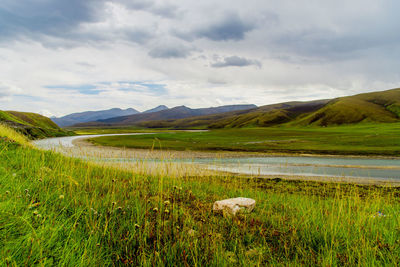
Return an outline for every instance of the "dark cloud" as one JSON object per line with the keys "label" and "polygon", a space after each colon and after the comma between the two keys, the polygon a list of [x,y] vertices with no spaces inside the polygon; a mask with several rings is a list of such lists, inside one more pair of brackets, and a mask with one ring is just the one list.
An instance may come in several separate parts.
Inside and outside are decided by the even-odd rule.
{"label": "dark cloud", "polygon": [[128,29],[124,31],[124,35],[125,35],[123,39],[127,39],[129,41],[140,44],[144,44],[146,43],[154,37],[153,32],[152,34],[151,30],[137,29]]}
{"label": "dark cloud", "polygon": [[199,38],[205,38],[214,41],[239,41],[244,39],[247,32],[249,32],[256,28],[256,24],[255,23],[242,19],[237,13],[231,12],[223,15],[215,21],[207,25],[197,26],[190,30],[184,31],[173,31],[173,34],[179,38],[188,41],[192,41]]}
{"label": "dark cloud", "polygon": [[167,59],[172,58],[185,58],[189,56],[192,52],[195,49],[188,47],[184,46],[180,44],[162,44],[164,45],[159,45],[155,47],[148,52],[149,56],[153,58],[163,58]]}
{"label": "dark cloud", "polygon": [[177,6],[170,4],[164,4],[166,3],[159,4],[154,1],[144,0],[117,0],[118,3],[126,7],[127,8],[135,10],[140,10],[148,12],[153,14],[156,15],[167,18],[173,18],[177,17],[179,13],[179,9]]}
{"label": "dark cloud", "polygon": [[[85,22],[93,22],[98,19],[96,10],[102,10],[103,1],[97,1],[89,0],[83,1],[79,0],[59,1],[54,1],[46,0],[42,1],[26,0],[16,1],[10,0],[6,0],[0,4],[0,33],[3,38],[16,38],[22,36],[27,36],[34,38],[38,34],[57,36],[62,35],[74,28],[78,25]],[[95,2],[97,9],[93,8]]]}
{"label": "dark cloud", "polygon": [[[79,0],[57,1],[45,0],[41,1],[29,0],[14,1],[12,0],[6,0],[0,4],[0,33],[1,37],[0,41],[5,42],[9,40],[26,38],[35,40],[50,48],[65,47],[72,47],[89,44],[94,45],[101,43],[108,43],[119,40],[124,40],[140,44],[144,44],[153,37],[152,31],[155,29],[140,28],[129,24],[122,28],[96,29],[89,31],[80,29],[82,25],[105,21],[110,14],[105,5],[112,1],[102,0]],[[122,4],[127,5],[131,8],[142,10],[153,10],[152,13],[156,13],[160,15],[172,16],[174,8],[167,6],[157,6],[151,1],[117,1]]]}
{"label": "dark cloud", "polygon": [[215,41],[227,41],[232,40],[236,41],[244,39],[246,33],[254,29],[255,25],[251,23],[245,21],[240,18],[238,14],[234,13],[227,15],[219,21],[207,27],[198,30],[194,32],[195,36],[199,37],[203,37]]}
{"label": "dark cloud", "polygon": [[210,65],[215,68],[232,67],[238,67],[255,66],[259,68],[261,68],[262,65],[260,61],[256,60],[253,60],[241,57],[235,56],[231,56],[229,57],[225,57],[222,61],[218,61]]}

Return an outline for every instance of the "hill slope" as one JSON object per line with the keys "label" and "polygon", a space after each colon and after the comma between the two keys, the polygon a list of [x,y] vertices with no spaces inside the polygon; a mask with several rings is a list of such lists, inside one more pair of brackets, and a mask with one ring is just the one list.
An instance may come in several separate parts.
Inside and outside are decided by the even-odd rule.
{"label": "hill slope", "polygon": [[73,125],[78,127],[93,126],[110,126],[133,125],[137,125],[142,122],[147,121],[169,120],[186,118],[191,117],[204,115],[208,115],[227,112],[231,111],[240,110],[252,109],[256,107],[255,105],[227,105],[229,106],[224,106],[208,108],[192,109],[185,106],[180,106],[169,109],[156,112],[148,113],[144,113],[127,116],[117,117],[103,120],[99,120],[95,122],[84,123]]}
{"label": "hill slope", "polygon": [[203,128],[229,128],[252,127],[265,127],[279,125],[292,125],[305,126],[309,125],[320,126],[327,126],[368,122],[383,123],[400,121],[400,89],[391,89],[391,90],[369,93],[360,94],[352,96],[342,97],[330,100],[321,100],[305,102],[289,102],[263,106],[256,109],[248,110],[238,113],[229,113],[207,116],[202,116],[185,119],[164,121],[143,122],[139,125],[147,127],[163,127],[186,128],[202,127]]}
{"label": "hill slope", "polygon": [[63,136],[71,134],[63,130],[58,126],[50,119],[46,117],[39,114],[33,113],[22,112],[12,111],[0,111],[0,123],[5,124],[32,139],[48,137]]}
{"label": "hill slope", "polygon": [[294,125],[312,125],[323,126],[347,124],[365,122],[394,122],[399,121],[400,113],[400,89],[394,89],[380,92],[367,93],[346,97],[337,98],[329,102],[326,106],[315,112],[299,120],[293,122]]}

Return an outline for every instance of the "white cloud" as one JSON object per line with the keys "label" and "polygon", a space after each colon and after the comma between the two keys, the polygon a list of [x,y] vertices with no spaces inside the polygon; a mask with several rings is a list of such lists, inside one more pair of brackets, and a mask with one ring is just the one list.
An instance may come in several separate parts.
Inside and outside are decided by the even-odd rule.
{"label": "white cloud", "polygon": [[12,84],[2,81],[0,81],[0,101],[10,101],[12,100],[12,96],[14,95],[22,92],[21,88],[18,87]]}
{"label": "white cloud", "polygon": [[[397,1],[295,1],[246,1],[232,0],[210,1],[121,0],[81,1],[41,1],[39,6],[31,0],[16,1],[6,0],[0,4],[0,35],[0,99],[3,109],[15,109],[59,115],[79,111],[117,107],[126,108],[131,107],[143,110],[162,104],[169,106],[184,105],[195,107],[240,103],[253,103],[259,105],[282,101],[326,98],[376,90],[383,90],[398,86],[400,76],[397,71],[400,66],[400,41],[396,33],[400,23],[396,12],[400,6]],[[163,85],[165,89],[161,94],[158,88],[123,83],[124,81]],[[84,93],[85,86],[94,86],[96,90]],[[58,12],[68,4],[66,12]]]}

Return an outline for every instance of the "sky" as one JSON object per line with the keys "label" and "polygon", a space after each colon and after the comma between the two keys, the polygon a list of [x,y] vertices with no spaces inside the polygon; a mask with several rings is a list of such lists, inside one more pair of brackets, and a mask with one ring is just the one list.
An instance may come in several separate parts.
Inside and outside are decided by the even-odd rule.
{"label": "sky", "polygon": [[399,87],[400,77],[400,21],[398,17],[400,1],[372,0],[295,0],[265,1],[253,0],[173,0],[0,0],[0,109],[37,112],[47,116],[60,116],[75,112],[113,108],[134,108],[141,111],[163,104],[170,107],[184,105],[194,108],[236,104],[251,104],[262,105],[280,102],[331,98]]}

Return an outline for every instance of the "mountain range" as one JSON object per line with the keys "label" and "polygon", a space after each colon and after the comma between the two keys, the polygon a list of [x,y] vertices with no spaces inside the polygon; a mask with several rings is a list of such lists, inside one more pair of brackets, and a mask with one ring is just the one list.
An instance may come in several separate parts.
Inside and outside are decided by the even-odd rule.
{"label": "mountain range", "polygon": [[153,112],[145,112],[126,116],[122,116],[105,119],[102,119],[95,121],[72,125],[77,127],[100,126],[118,126],[137,125],[142,122],[147,121],[172,120],[198,116],[208,115],[228,112],[242,110],[247,110],[257,108],[257,105],[229,105],[216,107],[193,109],[189,108],[185,106],[180,106],[168,109],[164,109],[159,111]]}
{"label": "mountain range", "polygon": [[[55,117],[50,118],[54,122],[61,127],[71,126],[75,124],[94,121],[112,118],[115,117],[132,115],[141,113],[135,109],[129,108],[124,110],[119,108],[112,108],[112,109],[96,111],[89,111],[77,113],[73,113],[59,118]],[[144,113],[148,113],[155,112],[167,109],[169,108],[163,105],[157,107],[143,112]]]}

